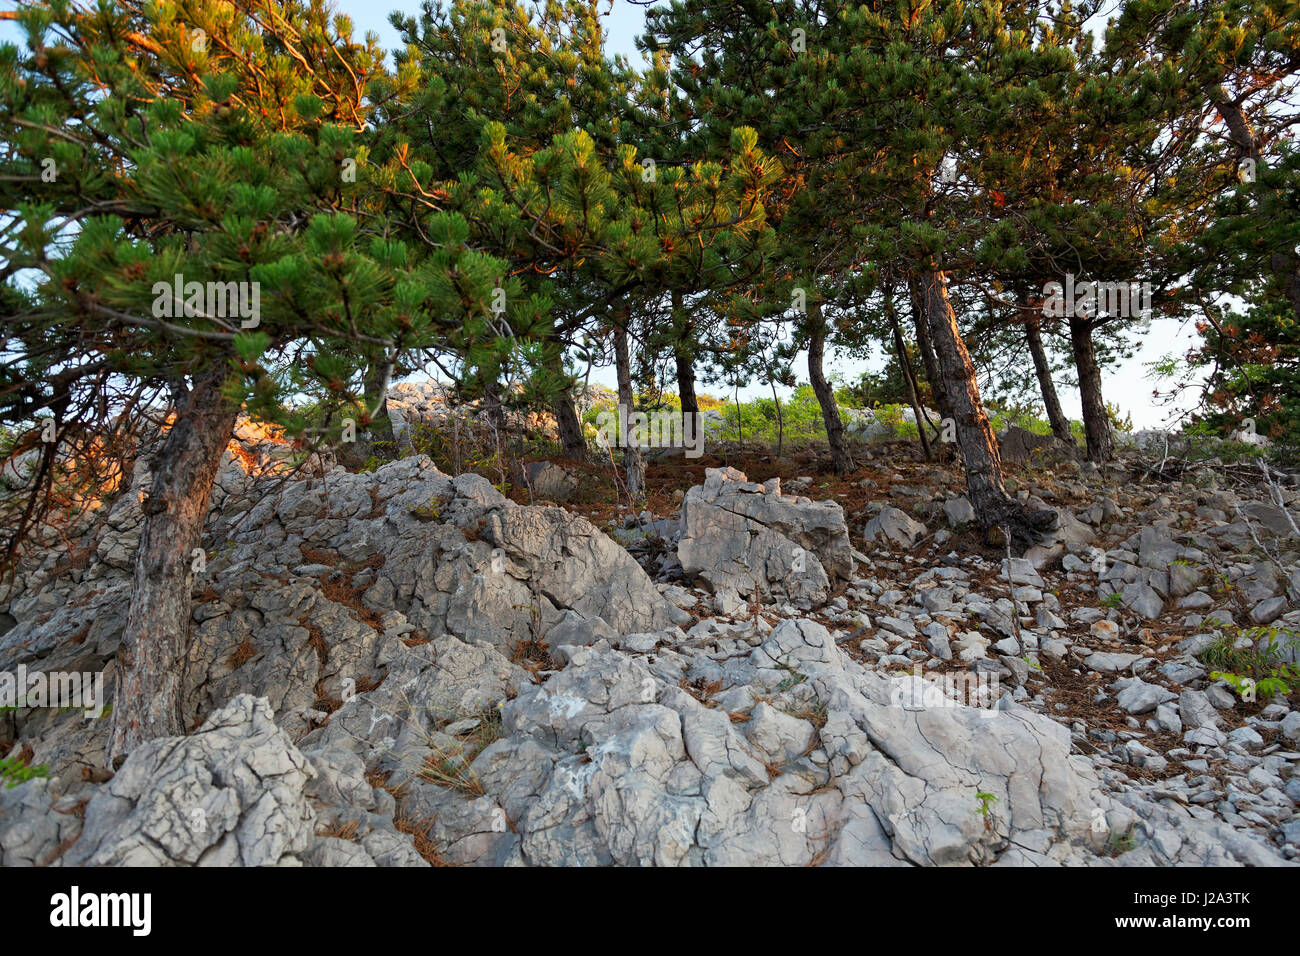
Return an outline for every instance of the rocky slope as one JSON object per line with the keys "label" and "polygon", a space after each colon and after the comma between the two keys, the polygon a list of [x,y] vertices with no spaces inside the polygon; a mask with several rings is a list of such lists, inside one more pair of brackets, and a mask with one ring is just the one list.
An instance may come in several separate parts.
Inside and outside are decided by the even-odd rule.
{"label": "rocky slope", "polygon": [[[192,735],[139,748],[112,777],[102,769],[105,722],[47,708],[5,712],[0,742],[50,773],[0,791],[0,864],[637,865],[759,864],[984,865],[1279,864],[1300,856],[1300,716],[1295,695],[1248,703],[1211,676],[1203,655],[1255,624],[1280,628],[1281,654],[1296,658],[1285,628],[1300,629],[1296,490],[1136,484],[1069,465],[1022,492],[1061,511],[1059,539],[1014,559],[963,546],[968,507],[939,468],[921,488],[895,482],[852,518],[835,502],[810,500],[811,481],[751,483],[733,469],[716,469],[685,495],[679,516],[643,516],[611,534],[561,507],[514,504],[477,475],[446,476],[418,456],[368,472],[250,478],[234,455],[222,469],[195,586],[194,639],[185,709]],[[93,532],[93,553],[75,563],[51,555],[21,575],[6,609],[16,623],[0,637],[0,669],[111,672],[129,597],[129,567],[146,475],[142,467]]]}

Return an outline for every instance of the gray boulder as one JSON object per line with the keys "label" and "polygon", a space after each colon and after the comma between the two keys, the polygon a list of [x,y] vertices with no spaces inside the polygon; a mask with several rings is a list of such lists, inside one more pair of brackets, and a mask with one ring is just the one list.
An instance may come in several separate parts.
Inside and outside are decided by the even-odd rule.
{"label": "gray boulder", "polygon": [[62,865],[62,853],[79,837],[82,827],[81,816],[76,812],[78,800],[68,797],[54,798],[50,790],[51,780],[36,778],[14,786],[0,787],[0,867],[25,867]]}
{"label": "gray boulder", "polygon": [[883,542],[906,548],[912,548],[929,532],[925,525],[913,519],[900,509],[890,506],[886,506],[864,526],[864,537],[869,541]]}
{"label": "gray boulder", "polygon": [[150,865],[260,866],[293,864],[314,842],[316,815],[303,791],[315,770],[274,723],[268,701],[241,694],[218,711],[192,736],[154,740],[134,750],[110,782],[94,794],[86,808],[83,832],[66,857],[68,865]]}
{"label": "gray boulder", "polygon": [[1014,425],[998,436],[1001,457],[1003,461],[1018,464],[1026,464],[1038,460],[1049,454],[1065,454],[1071,450],[1052,436],[1043,436]]}
{"label": "gray boulder", "polygon": [[945,515],[950,525],[954,527],[961,527],[975,520],[975,511],[969,500],[964,495],[948,500],[943,506]]}
{"label": "gray boulder", "polygon": [[1158,685],[1147,683],[1136,677],[1122,679],[1116,686],[1120,687],[1117,697],[1117,702],[1122,709],[1131,714],[1137,715],[1152,712],[1159,705],[1175,699],[1177,695],[1165,688]]}
{"label": "gray boulder", "polygon": [[523,472],[526,485],[536,498],[558,502],[566,501],[577,491],[579,483],[577,478],[573,473],[561,466],[548,461],[524,463]]}
{"label": "gray boulder", "polygon": [[836,503],[781,495],[779,478],[760,484],[748,482],[744,474],[731,468],[707,469],[704,485],[694,487],[686,494],[681,507],[681,530],[676,553],[685,571],[704,580],[715,593],[728,588],[747,598],[755,593],[819,604],[825,600],[832,578],[848,578],[855,564],[843,509]]}

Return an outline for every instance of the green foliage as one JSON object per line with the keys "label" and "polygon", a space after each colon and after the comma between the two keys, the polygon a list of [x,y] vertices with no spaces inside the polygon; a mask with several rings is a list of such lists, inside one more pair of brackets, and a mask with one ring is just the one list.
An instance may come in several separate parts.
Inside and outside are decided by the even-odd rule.
{"label": "green foliage", "polygon": [[1300,664],[1291,659],[1300,648],[1300,634],[1289,629],[1274,626],[1232,630],[1222,635],[1201,653],[1201,659],[1212,668],[1211,679],[1227,681],[1244,700],[1267,699],[1276,695],[1290,695],[1294,686],[1300,686]]}
{"label": "green foliage", "polygon": [[1114,831],[1110,834],[1108,849],[1109,856],[1116,857],[1136,849],[1137,843],[1134,825],[1130,825],[1128,829],[1122,833]]}
{"label": "green foliage", "polygon": [[1250,463],[1269,458],[1268,449],[1255,444],[1223,437],[1223,430],[1205,419],[1188,427],[1183,433],[1188,442],[1188,459],[1194,461],[1206,461],[1214,459],[1231,464]]}
{"label": "green foliage", "polygon": [[836,398],[839,403],[848,407],[869,408],[879,404],[892,405],[910,405],[910,393],[906,380],[896,359],[891,357],[884,370],[878,373],[865,372],[856,383],[844,386],[836,390]]}
{"label": "green foliage", "polygon": [[[91,443],[98,456],[129,460],[137,422],[152,402],[218,388],[230,420],[239,408],[309,444],[339,439],[346,411],[363,427],[369,417],[359,404],[377,373],[407,349],[450,350],[476,364],[501,348],[483,329],[493,292],[507,262],[474,246],[463,214],[408,203],[369,161],[378,133],[368,119],[415,89],[409,78],[389,77],[374,36],[356,41],[346,17],[335,18],[324,0],[252,0],[236,5],[200,0],[181,13],[174,4],[21,4],[15,18],[27,34],[24,45],[0,44],[0,140],[0,196],[16,227],[0,234],[0,259],[5,260],[5,363],[0,370],[0,416],[18,431],[17,450],[44,449],[37,426],[43,414],[59,418],[59,452],[84,462]],[[11,551],[39,510],[22,509],[6,537]],[[29,493],[47,504],[55,495],[49,468]]]}
{"label": "green foliage", "polygon": [[1038,435],[1051,435],[1051,425],[1025,410],[1016,408],[1008,408],[999,404],[989,403],[988,409],[990,424],[995,433],[999,434],[1013,426],[1020,427]]}
{"label": "green foliage", "polygon": [[47,777],[50,769],[45,765],[28,765],[19,754],[13,754],[0,760],[0,780],[4,780],[6,789],[11,789],[31,779]]}
{"label": "green foliage", "polygon": [[980,791],[977,791],[976,797],[979,804],[977,812],[983,817],[986,829],[992,829],[991,804],[999,800],[994,794]]}
{"label": "green foliage", "polygon": [[919,438],[919,429],[916,423],[905,419],[903,414],[911,408],[900,405],[875,405],[871,411],[876,420],[890,429],[892,434],[902,439],[915,440]]}
{"label": "green foliage", "polygon": [[798,670],[792,665],[784,661],[777,661],[777,667],[787,672],[787,677],[784,678],[777,687],[777,693],[783,693],[798,685],[804,683],[807,679],[807,675]]}
{"label": "green foliage", "polygon": [[1133,431],[1133,426],[1131,416],[1125,413],[1116,405],[1108,401],[1105,404],[1107,417],[1111,428],[1116,431],[1127,433]]}
{"label": "green foliage", "polygon": [[787,447],[826,438],[820,407],[810,385],[800,385],[789,398],[781,400],[778,419],[778,404],[771,398],[757,398],[737,405],[732,403],[721,406],[725,427],[722,436],[733,441],[743,434],[744,440],[760,442],[775,445],[782,434]]}
{"label": "green foliage", "polygon": [[1300,309],[1300,220],[1296,215],[1300,186],[1300,157],[1288,108],[1300,55],[1300,17],[1292,0],[1199,0],[1193,3],[1126,3],[1108,31],[1107,46],[1116,52],[1115,64],[1143,74],[1150,90],[1162,86],[1173,95],[1162,97],[1166,124],[1195,146],[1165,172],[1160,192],[1177,242],[1170,245],[1175,259],[1187,272],[1186,290],[1203,339],[1183,367],[1163,361],[1156,370],[1175,378],[1175,387],[1196,387],[1195,376],[1205,375],[1203,425],[1224,437],[1251,421],[1257,433],[1272,440],[1279,461],[1293,462],[1300,449]]}

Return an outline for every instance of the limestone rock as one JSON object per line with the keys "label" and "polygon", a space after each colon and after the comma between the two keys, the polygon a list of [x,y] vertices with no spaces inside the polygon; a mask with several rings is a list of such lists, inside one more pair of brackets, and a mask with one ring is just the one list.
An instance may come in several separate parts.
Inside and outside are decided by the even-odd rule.
{"label": "limestone rock", "polygon": [[854,557],[842,508],[834,502],[817,502],[782,495],[776,479],[761,486],[747,481],[743,474],[731,468],[706,469],[705,484],[691,489],[683,500],[677,553],[684,571],[701,577],[714,592],[729,588],[744,596],[759,594],[782,596],[818,605],[825,600],[832,577],[845,578],[852,574]]}
{"label": "limestone rock", "polygon": [[268,701],[241,694],[212,715],[193,736],[163,739],[148,742],[131,753],[111,781],[89,800],[82,835],[65,857],[68,865],[280,865],[294,863],[314,842],[315,814],[303,791],[315,770],[274,723]]}
{"label": "limestone rock", "polygon": [[912,548],[929,532],[925,525],[913,519],[900,509],[887,505],[878,515],[867,522],[863,534],[868,541],[886,542],[904,548]]}
{"label": "limestone rock", "polygon": [[567,501],[577,491],[579,484],[577,477],[571,472],[563,467],[551,462],[526,462],[523,467],[523,473],[526,484],[536,498],[557,502]]}

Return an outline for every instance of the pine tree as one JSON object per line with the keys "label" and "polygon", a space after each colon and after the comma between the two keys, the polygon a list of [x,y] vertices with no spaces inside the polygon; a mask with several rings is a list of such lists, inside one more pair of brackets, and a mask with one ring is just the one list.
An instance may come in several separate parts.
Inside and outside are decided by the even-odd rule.
{"label": "pine tree", "polygon": [[[164,401],[174,412],[156,453],[117,672],[108,760],[116,763],[143,740],[185,732],[181,703],[189,636],[192,569],[218,464],[239,411],[282,425],[307,446],[339,437],[369,368],[460,329],[485,312],[499,263],[466,247],[467,225],[451,213],[428,216],[426,249],[385,238],[385,223],[365,194],[367,111],[403,89],[385,78],[375,38],[355,42],[346,18],[332,18],[324,2],[259,2],[234,6],[213,1],[178,5],[124,2],[85,9],[62,3],[21,6],[15,17],[27,32],[26,48],[0,47],[0,127],[8,147],[1,176],[7,212],[22,226],[3,237],[9,292],[23,307],[5,319],[5,351],[13,356],[1,396],[5,421],[27,425],[26,442],[38,441],[39,417],[52,412],[56,439],[43,454],[58,457],[64,435],[120,436]],[[316,399],[312,418],[289,405],[294,396]],[[28,489],[34,499],[52,492],[48,479]],[[24,276],[35,276],[31,291],[15,291]]]}
{"label": "pine tree", "polygon": [[1166,95],[1169,138],[1184,145],[1166,186],[1170,205],[1177,210],[1176,236],[1189,281],[1185,307],[1198,315],[1205,344],[1190,357],[1208,373],[1209,422],[1227,431],[1252,428],[1282,443],[1283,452],[1300,446],[1295,396],[1300,388],[1300,225],[1296,213],[1300,184],[1300,153],[1295,146],[1294,78],[1300,66],[1300,4],[1290,0],[1196,0],[1180,2],[1130,2],[1107,30],[1107,48],[1118,69],[1151,77],[1149,83]]}
{"label": "pine tree", "polygon": [[[569,416],[571,377],[563,368],[566,354],[578,347],[618,365],[624,404],[634,403],[632,382],[638,342],[651,354],[658,337],[639,332],[637,320],[676,294],[711,292],[727,284],[742,262],[762,254],[765,192],[774,168],[742,135],[712,163],[701,163],[681,150],[676,139],[657,130],[664,95],[663,76],[653,68],[640,72],[607,57],[595,1],[551,2],[535,13],[508,0],[481,0],[426,12],[421,21],[398,20],[412,45],[407,62],[419,62],[428,102],[391,129],[431,177],[448,176],[447,192],[484,243],[502,252],[523,288],[547,303],[549,317],[526,328],[509,315],[511,335],[534,338],[543,358],[529,369],[532,396],[548,394],[573,433],[577,418]],[[449,122],[434,131],[423,118],[429,112],[449,113]],[[641,468],[632,467],[628,484],[640,486]],[[580,436],[571,433],[568,445],[578,454]],[[476,161],[457,170],[456,163],[468,154]],[[637,451],[624,447],[633,466]],[[612,344],[612,355],[593,346]]]}
{"label": "pine tree", "polygon": [[[966,197],[943,181],[944,160],[973,152],[986,129],[1013,122],[1022,99],[1033,97],[1038,76],[1060,74],[1068,65],[1040,18],[1042,3],[1008,3],[977,6],[949,2],[900,7],[896,4],[717,3],[695,0],[650,14],[650,35],[675,57],[675,76],[701,116],[755,126],[762,145],[784,163],[786,200],[770,207],[783,256],[778,273],[809,283],[814,294],[802,335],[810,347],[810,373],[832,328],[825,323],[824,303],[841,307],[863,300],[886,272],[915,286],[938,380],[966,467],[969,496],[984,527],[1004,527],[1020,542],[1031,542],[1050,518],[1026,513],[1002,486],[1000,458],[950,296],[950,281],[973,267],[980,223],[963,217],[991,194]],[[836,465],[852,466],[846,449],[836,447],[838,416],[824,382],[819,390]]]}

